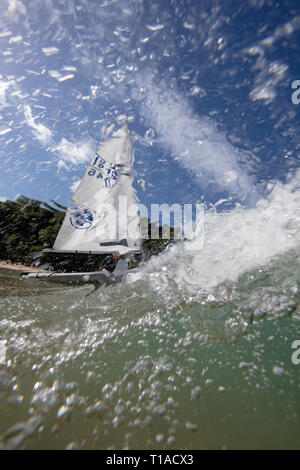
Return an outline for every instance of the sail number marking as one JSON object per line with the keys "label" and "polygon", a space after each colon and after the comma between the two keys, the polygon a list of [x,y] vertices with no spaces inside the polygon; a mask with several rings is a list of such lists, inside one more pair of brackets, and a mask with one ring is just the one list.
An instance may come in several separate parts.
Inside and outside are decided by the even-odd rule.
{"label": "sail number marking", "polygon": [[111,165],[113,166],[108,167],[109,163],[107,165],[107,163],[101,156],[97,155],[94,160],[90,165],[91,169],[87,172],[89,176],[93,176],[97,175],[96,178],[104,181],[105,185],[105,187],[109,187],[114,185],[117,179],[118,175],[118,173],[116,169],[116,165]]}

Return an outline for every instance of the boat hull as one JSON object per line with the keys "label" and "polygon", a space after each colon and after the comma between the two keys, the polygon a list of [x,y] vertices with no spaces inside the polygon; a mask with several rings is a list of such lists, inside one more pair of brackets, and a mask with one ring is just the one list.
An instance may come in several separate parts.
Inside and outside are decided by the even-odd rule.
{"label": "boat hull", "polygon": [[85,272],[72,272],[68,273],[48,272],[23,272],[20,277],[27,279],[34,279],[39,281],[43,281],[63,283],[78,285],[87,283],[94,284],[96,288],[97,288],[103,285],[108,285],[116,283],[128,281],[129,283],[134,282],[139,278],[137,278],[138,270],[136,269],[128,270],[128,262],[125,260],[119,260],[115,269],[111,275],[103,271]]}
{"label": "boat hull", "polygon": [[82,272],[60,273],[53,272],[45,273],[22,273],[21,277],[25,279],[35,279],[41,281],[56,282],[60,283],[75,284],[82,284],[89,283],[103,285],[111,276],[103,272],[97,271],[95,272]]}

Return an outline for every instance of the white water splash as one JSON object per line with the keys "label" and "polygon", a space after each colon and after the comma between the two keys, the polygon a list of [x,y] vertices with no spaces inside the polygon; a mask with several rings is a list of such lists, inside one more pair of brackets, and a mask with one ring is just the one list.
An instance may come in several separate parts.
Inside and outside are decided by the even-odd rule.
{"label": "white water splash", "polygon": [[300,170],[285,184],[277,182],[269,196],[265,199],[259,200],[255,207],[247,208],[240,206],[229,212],[208,211],[205,215],[205,240],[202,248],[202,239],[199,243],[199,250],[188,251],[190,242],[189,241],[172,246],[163,254],[150,260],[144,269],[143,274],[150,277],[155,286],[165,286],[175,282],[181,292],[187,291],[192,294],[212,288],[227,280],[235,282],[243,274],[268,264],[273,258],[299,246],[300,242]]}

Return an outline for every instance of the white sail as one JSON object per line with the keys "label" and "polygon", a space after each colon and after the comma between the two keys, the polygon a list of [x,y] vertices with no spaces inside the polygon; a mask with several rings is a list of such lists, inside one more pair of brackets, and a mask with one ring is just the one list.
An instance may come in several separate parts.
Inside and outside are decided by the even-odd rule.
{"label": "white sail", "polygon": [[70,252],[107,253],[118,251],[122,254],[140,251],[141,245],[139,223],[138,202],[133,185],[133,168],[134,158],[127,125],[112,134],[111,138],[101,146],[87,168],[85,174],[71,200],[71,204],[55,242],[53,249],[57,251]]}

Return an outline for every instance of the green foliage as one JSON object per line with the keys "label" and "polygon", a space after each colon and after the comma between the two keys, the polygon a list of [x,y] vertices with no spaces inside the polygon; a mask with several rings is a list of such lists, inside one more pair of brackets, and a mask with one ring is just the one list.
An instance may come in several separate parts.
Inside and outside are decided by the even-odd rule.
{"label": "green foliage", "polygon": [[[67,254],[47,253],[42,255],[42,249],[46,247],[52,248],[66,212],[58,209],[66,209],[53,201],[56,207],[54,208],[48,204],[21,196],[15,201],[0,202],[0,258],[30,265],[39,253],[41,263],[50,263],[57,271],[93,271],[98,269],[105,255]],[[149,219],[141,218],[141,222],[143,237],[143,245],[142,254],[132,257],[131,265],[134,266],[141,261],[146,260],[164,250],[168,244],[177,237],[173,227],[159,227],[155,224],[151,224]],[[158,238],[153,239],[153,233],[158,233]],[[162,236],[169,232],[168,239]]]}
{"label": "green foliage", "polygon": [[0,259],[9,259],[14,262],[30,263],[34,254],[42,250],[45,245],[52,246],[64,217],[64,213],[49,206],[47,209],[41,207],[41,202],[29,199],[21,195],[16,201],[10,201],[0,202]]}

